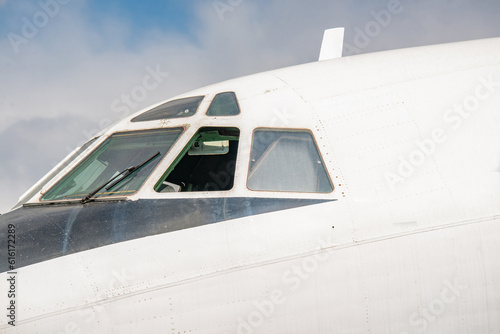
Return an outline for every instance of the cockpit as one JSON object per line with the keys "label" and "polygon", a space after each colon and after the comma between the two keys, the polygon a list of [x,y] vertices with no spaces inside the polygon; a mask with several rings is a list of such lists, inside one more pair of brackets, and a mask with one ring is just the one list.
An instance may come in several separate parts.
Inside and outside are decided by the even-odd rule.
{"label": "cockpit", "polygon": [[[27,193],[17,206],[25,203],[39,192],[38,204],[66,201],[86,201],[98,199],[126,198],[138,192],[149,177],[159,175],[153,184],[154,193],[223,192],[232,190],[236,180],[244,181],[248,192],[268,192],[329,193],[333,191],[333,185],[312,131],[305,128],[256,126],[242,136],[241,128],[246,123],[237,117],[242,115],[236,92],[223,92],[214,95],[204,113],[197,118],[197,122],[185,122],[199,115],[200,108],[206,97],[201,95],[171,100],[139,114],[128,120],[131,130],[120,130],[99,138],[95,138],[84,145]],[[243,156],[248,166],[237,173],[236,165]],[[142,124],[158,124],[162,127],[141,128]],[[167,167],[161,164],[167,157],[171,160]],[[199,123],[194,133],[186,130],[194,127]],[[62,170],[66,171],[63,176],[59,176]],[[211,122],[198,122],[207,119]]]}
{"label": "cockpit", "polygon": [[332,180],[314,133],[316,129],[308,114],[294,116],[293,121],[278,123],[256,104],[249,104],[249,99],[238,100],[236,93],[231,91],[214,94],[197,94],[172,100],[131,116],[75,150],[22,197],[10,217],[11,222],[18,224],[19,239],[40,241],[36,243],[26,242],[19,249],[19,267],[119,242],[261,214],[324,203],[336,200]]}

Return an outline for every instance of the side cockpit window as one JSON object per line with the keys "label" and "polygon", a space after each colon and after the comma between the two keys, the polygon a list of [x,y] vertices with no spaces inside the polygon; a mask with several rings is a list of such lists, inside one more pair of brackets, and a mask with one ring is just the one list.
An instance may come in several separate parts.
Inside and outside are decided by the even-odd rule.
{"label": "side cockpit window", "polygon": [[257,129],[253,136],[248,179],[247,184],[249,189],[259,191],[274,191],[320,193],[328,193],[334,190],[312,135],[309,131],[301,130],[291,130]]}
{"label": "side cockpit window", "polygon": [[236,128],[225,128],[206,127],[200,129],[191,139],[155,186],[156,192],[183,192],[206,191],[226,191],[232,189],[234,182],[235,168],[240,130]]}

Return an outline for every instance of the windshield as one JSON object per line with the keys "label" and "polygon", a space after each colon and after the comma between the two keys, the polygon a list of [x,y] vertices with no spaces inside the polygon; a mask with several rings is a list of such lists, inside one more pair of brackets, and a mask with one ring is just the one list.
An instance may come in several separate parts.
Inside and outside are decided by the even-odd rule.
{"label": "windshield", "polygon": [[30,200],[34,196],[54,177],[65,168],[79,156],[96,141],[100,137],[95,137],[80,147],[81,148],[76,149],[65,158],[60,164],[55,167],[23,195],[12,209],[13,210],[21,206]]}
{"label": "windshield", "polygon": [[111,196],[124,196],[132,194],[138,190],[155,167],[183,132],[182,128],[139,131],[117,133],[113,134],[48,191],[42,196],[41,201],[48,201],[74,199],[81,199],[104,183],[115,177],[125,169],[140,164],[159,151],[159,154],[147,164],[131,173],[127,178],[111,187],[101,189],[94,197]]}

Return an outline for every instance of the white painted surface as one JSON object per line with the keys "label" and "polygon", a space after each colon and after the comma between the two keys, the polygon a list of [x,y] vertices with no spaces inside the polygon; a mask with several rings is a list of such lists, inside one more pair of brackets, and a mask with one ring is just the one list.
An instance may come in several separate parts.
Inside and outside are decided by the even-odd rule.
{"label": "white painted surface", "polygon": [[342,57],[343,46],[344,36],[344,28],[334,28],[325,30],[321,47],[320,51],[319,60],[320,61],[338,58]]}
{"label": "white painted surface", "polygon": [[[7,333],[398,333],[500,333],[500,220],[500,38],[348,57],[273,71],[209,86],[183,95],[207,94],[195,117],[164,122],[131,123],[126,120],[111,128],[108,133],[142,128],[171,127],[189,123],[188,130],[132,199],[147,198],[217,197],[252,196],[338,199],[332,202],[244,218],[120,243],[47,261],[19,269],[19,309],[17,327],[6,326],[7,317],[0,317],[0,331]],[[255,127],[311,128],[336,188],[332,194],[310,194],[251,192],[246,187],[251,135]],[[231,191],[204,193],[157,193],[151,188],[200,126],[237,126],[241,129],[235,184]],[[215,93],[231,90],[237,93],[242,113],[232,117],[207,117],[204,113]],[[424,150],[417,143],[439,137],[439,143],[393,187],[387,180],[388,172],[397,175],[402,161]],[[477,98],[477,107],[455,112],[457,105],[472,103]],[[0,291],[5,291],[6,273],[0,275]]]}

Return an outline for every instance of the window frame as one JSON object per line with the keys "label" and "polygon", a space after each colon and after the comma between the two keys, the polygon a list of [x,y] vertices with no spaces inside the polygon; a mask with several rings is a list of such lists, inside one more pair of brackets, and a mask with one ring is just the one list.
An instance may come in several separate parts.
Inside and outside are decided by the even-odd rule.
{"label": "window frame", "polygon": [[[211,117],[233,117],[238,116],[242,114],[241,109],[238,98],[235,91],[224,91],[222,92],[216,93],[210,102],[205,113],[206,116]],[[234,96],[235,102],[238,109],[238,113],[237,114],[229,115],[212,115],[208,113],[214,101],[217,97],[218,96],[222,94],[226,94],[228,93],[232,93]]]}
{"label": "window frame", "polygon": [[[174,194],[184,196],[188,194],[225,193],[233,191],[236,185],[237,161],[242,158],[239,157],[240,153],[241,135],[242,132],[239,126],[231,125],[215,126],[213,125],[199,125],[191,136],[173,159],[168,165],[166,169],[161,174],[157,181],[154,181],[152,188],[153,193],[158,195],[163,194],[168,194],[171,196]],[[236,154],[234,177],[233,186],[227,190],[208,190],[192,191],[170,192],[164,192],[158,191],[162,184],[169,176],[182,159],[187,155],[189,150],[194,142],[199,139],[199,133],[201,129],[211,129],[215,130],[220,128],[233,129],[237,129],[239,133],[238,142],[238,146]]]}
{"label": "window frame", "polygon": [[94,201],[110,201],[132,197],[144,189],[150,179],[168,156],[170,152],[174,149],[176,145],[186,132],[187,126],[177,126],[165,128],[148,128],[129,130],[119,130],[104,136],[99,137],[96,141],[92,143],[93,148],[84,155],[80,155],[79,159],[72,162],[73,164],[65,173],[56,179],[52,179],[50,182],[46,183],[47,188],[43,189],[40,195],[37,199],[39,204],[48,205],[55,203],[80,202],[81,199],[69,199],[47,200],[41,200],[45,195],[62,180],[76,168],[86,159],[93,154],[109,139],[116,134],[120,134],[138,132],[143,132],[158,131],[172,129],[178,129],[182,130],[178,137],[172,144],[168,151],[166,151],[164,155],[152,170],[138,189],[132,193],[124,195],[110,195],[102,197],[96,197]]}
{"label": "window frame", "polygon": [[[197,95],[195,96],[191,96],[174,99],[167,101],[147,110],[136,116],[130,119],[130,123],[135,123],[150,122],[183,118],[188,118],[192,117],[196,115],[207,95]],[[168,104],[181,101],[189,100],[192,99],[198,99],[199,100],[196,105],[196,109],[192,113],[185,115],[181,115],[165,117],[155,117],[151,118],[151,115],[154,115],[154,111]]]}

